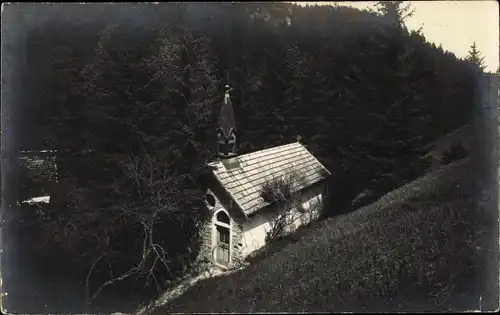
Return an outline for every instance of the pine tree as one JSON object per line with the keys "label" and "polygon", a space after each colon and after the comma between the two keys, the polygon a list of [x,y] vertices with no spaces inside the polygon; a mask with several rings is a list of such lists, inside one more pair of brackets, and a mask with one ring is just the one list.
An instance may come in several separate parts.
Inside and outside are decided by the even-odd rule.
{"label": "pine tree", "polygon": [[388,19],[390,22],[399,27],[404,27],[404,21],[413,15],[416,9],[412,9],[411,4],[404,5],[404,1],[380,1],[376,3],[376,7],[378,8],[378,12]]}
{"label": "pine tree", "polygon": [[482,55],[477,46],[475,42],[473,42],[473,43],[466,58],[467,61],[473,65],[473,66],[482,71],[484,71],[485,67],[484,57]]}

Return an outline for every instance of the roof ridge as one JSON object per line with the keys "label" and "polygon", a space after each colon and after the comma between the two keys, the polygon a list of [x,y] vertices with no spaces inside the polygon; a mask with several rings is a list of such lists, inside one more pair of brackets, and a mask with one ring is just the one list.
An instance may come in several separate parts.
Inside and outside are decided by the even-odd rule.
{"label": "roof ridge", "polygon": [[251,152],[244,154],[238,156],[240,157],[247,156],[253,154],[265,152],[288,146],[295,144],[303,145],[299,142],[295,141],[287,144],[286,144],[275,146],[268,148],[263,149]]}
{"label": "roof ridge", "polygon": [[[305,148],[300,142],[296,141],[290,143],[276,146],[264,149],[251,152],[234,156],[234,157],[240,159],[238,158],[247,157],[258,153],[267,152],[288,146],[292,146],[293,144],[297,144]],[[222,161],[218,160],[214,160],[214,161],[207,163],[210,165],[214,165]]]}

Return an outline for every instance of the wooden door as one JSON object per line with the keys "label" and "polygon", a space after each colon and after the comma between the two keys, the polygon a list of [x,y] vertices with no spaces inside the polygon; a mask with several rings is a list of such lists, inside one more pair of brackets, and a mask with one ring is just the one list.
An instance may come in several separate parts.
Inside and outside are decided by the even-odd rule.
{"label": "wooden door", "polygon": [[220,226],[216,226],[217,230],[217,252],[216,257],[217,263],[224,265],[228,265],[229,261],[230,250],[229,233],[229,229],[225,227]]}

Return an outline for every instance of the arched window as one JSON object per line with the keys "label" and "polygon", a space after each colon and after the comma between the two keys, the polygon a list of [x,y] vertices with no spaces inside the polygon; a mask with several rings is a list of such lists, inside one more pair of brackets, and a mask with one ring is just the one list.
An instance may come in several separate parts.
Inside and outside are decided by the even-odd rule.
{"label": "arched window", "polygon": [[225,212],[221,211],[220,211],[217,213],[216,220],[219,222],[227,224],[230,224],[230,220],[228,216]]}

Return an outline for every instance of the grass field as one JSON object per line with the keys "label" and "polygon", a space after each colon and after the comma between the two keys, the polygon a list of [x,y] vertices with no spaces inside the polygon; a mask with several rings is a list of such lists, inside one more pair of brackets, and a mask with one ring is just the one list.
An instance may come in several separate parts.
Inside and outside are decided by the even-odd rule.
{"label": "grass field", "polygon": [[217,312],[282,312],[399,311],[423,311],[480,309],[481,292],[477,285],[482,280],[480,258],[484,250],[484,240],[487,236],[488,222],[478,219],[477,207],[470,190],[473,169],[469,160],[462,160],[418,179],[384,196],[371,205],[349,214],[317,222],[299,231],[295,236],[272,245],[256,257],[248,268],[231,275],[202,281],[166,305],[154,310],[151,314]]}

